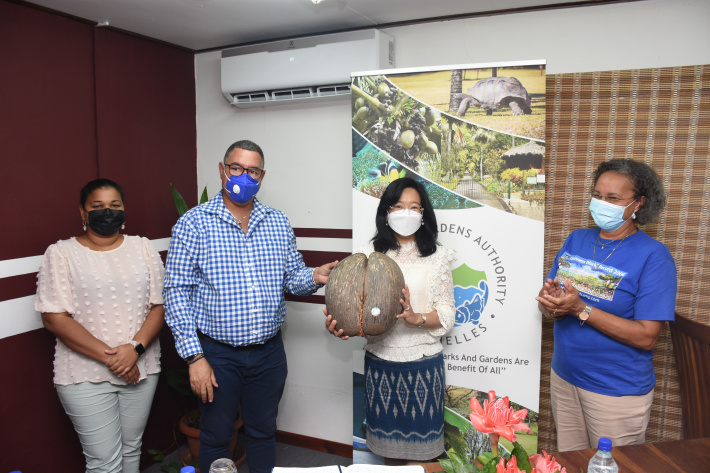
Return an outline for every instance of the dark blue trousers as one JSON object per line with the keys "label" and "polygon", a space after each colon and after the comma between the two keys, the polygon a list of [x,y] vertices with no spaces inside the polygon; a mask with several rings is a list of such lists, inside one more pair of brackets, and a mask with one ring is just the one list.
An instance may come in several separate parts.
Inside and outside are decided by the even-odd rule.
{"label": "dark blue trousers", "polygon": [[233,434],[240,404],[247,440],[247,461],[251,473],[270,473],[275,463],[275,437],[278,406],[283,393],[287,372],[286,357],[280,332],[264,344],[241,347],[232,347],[204,337],[200,337],[203,353],[213,369],[218,386],[214,391],[213,403],[200,403],[201,425],[199,464],[201,471],[208,472],[211,464],[215,459],[228,457],[229,444]]}

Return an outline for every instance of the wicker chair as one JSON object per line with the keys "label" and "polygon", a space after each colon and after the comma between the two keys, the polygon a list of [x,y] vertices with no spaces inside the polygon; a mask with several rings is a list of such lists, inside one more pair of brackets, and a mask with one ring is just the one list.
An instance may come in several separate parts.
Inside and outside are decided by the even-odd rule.
{"label": "wicker chair", "polygon": [[688,439],[704,437],[710,437],[710,326],[691,320],[676,314],[675,322],[670,323],[670,330],[676,358],[681,394],[684,438]]}

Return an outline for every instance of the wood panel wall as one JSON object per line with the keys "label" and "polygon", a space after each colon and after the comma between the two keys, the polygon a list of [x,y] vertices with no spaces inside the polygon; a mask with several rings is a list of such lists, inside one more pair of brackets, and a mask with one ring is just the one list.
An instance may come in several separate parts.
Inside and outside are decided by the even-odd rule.
{"label": "wood panel wall", "polygon": [[[699,66],[552,75],[547,75],[547,148],[546,165],[548,169],[545,234],[545,275],[567,235],[577,228],[595,226],[588,209],[592,173],[600,162],[613,158],[628,158],[645,162],[654,168],[663,180],[668,194],[668,204],[659,221],[642,229],[664,243],[673,255],[677,266],[679,286],[676,312],[710,326],[710,313],[706,310],[710,304],[710,254],[708,250],[708,232],[710,196],[710,65]],[[655,395],[646,442],[681,439],[681,411],[677,372],[667,324],[655,348],[654,364],[657,380]],[[550,408],[549,379],[553,342],[552,322],[545,320],[543,328],[543,339],[540,405],[539,448],[548,451],[556,451],[556,434]]]}
{"label": "wood panel wall", "polygon": [[[79,190],[88,181],[102,176],[116,181],[124,187],[127,213],[126,233],[155,239],[168,237],[177,216],[168,186],[172,181],[193,206],[197,200],[194,53],[59,16],[26,5],[0,0],[0,124],[1,183],[0,188],[0,261],[43,254],[49,243],[80,234]],[[50,465],[59,471],[83,471],[84,459],[78,439],[59,402],[52,381],[54,337],[42,328],[0,339],[2,392],[0,414],[5,426],[0,471],[42,471]],[[166,448],[172,441],[176,411],[171,390],[160,384],[144,438],[145,448]],[[34,295],[36,273],[0,278],[0,302]],[[167,327],[161,336],[163,347],[163,366],[174,364],[177,356]],[[32,313],[1,313],[0,326],[17,317],[31,317]]]}

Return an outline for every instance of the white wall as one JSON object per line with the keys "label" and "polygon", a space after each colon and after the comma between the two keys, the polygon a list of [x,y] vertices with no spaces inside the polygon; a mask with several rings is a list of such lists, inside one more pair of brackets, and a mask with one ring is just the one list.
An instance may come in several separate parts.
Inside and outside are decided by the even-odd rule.
{"label": "white wall", "polygon": [[[547,74],[679,66],[710,63],[710,2],[706,0],[648,0],[641,2],[452,21],[386,29],[396,39],[396,65],[400,68],[536,59],[547,59]],[[219,188],[217,164],[230,144],[238,139],[248,138],[260,144],[265,151],[267,173],[259,199],[285,212],[294,227],[351,228],[351,185],[350,166],[351,150],[349,101],[243,110],[228,105],[220,90],[220,52],[196,55],[198,172],[198,188],[207,185],[211,197]],[[289,313],[284,331],[289,361],[289,377],[278,421],[279,430],[345,443],[351,443],[352,404],[350,395],[352,351],[362,347],[362,340],[339,341],[324,332],[322,308],[312,304],[288,303]],[[299,240],[299,249],[312,249],[324,242]],[[341,247],[348,242],[333,242]]]}

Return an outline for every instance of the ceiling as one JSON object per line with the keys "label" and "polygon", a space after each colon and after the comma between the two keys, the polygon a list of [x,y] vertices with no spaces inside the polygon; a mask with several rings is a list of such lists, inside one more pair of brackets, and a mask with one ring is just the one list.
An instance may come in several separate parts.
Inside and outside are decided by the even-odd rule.
{"label": "ceiling", "polygon": [[614,3],[634,0],[314,0],[273,0],[32,0],[31,3],[100,24],[108,22],[108,26],[173,44],[196,51],[222,48],[235,45],[352,29],[394,25],[426,19],[508,13],[516,11]]}

